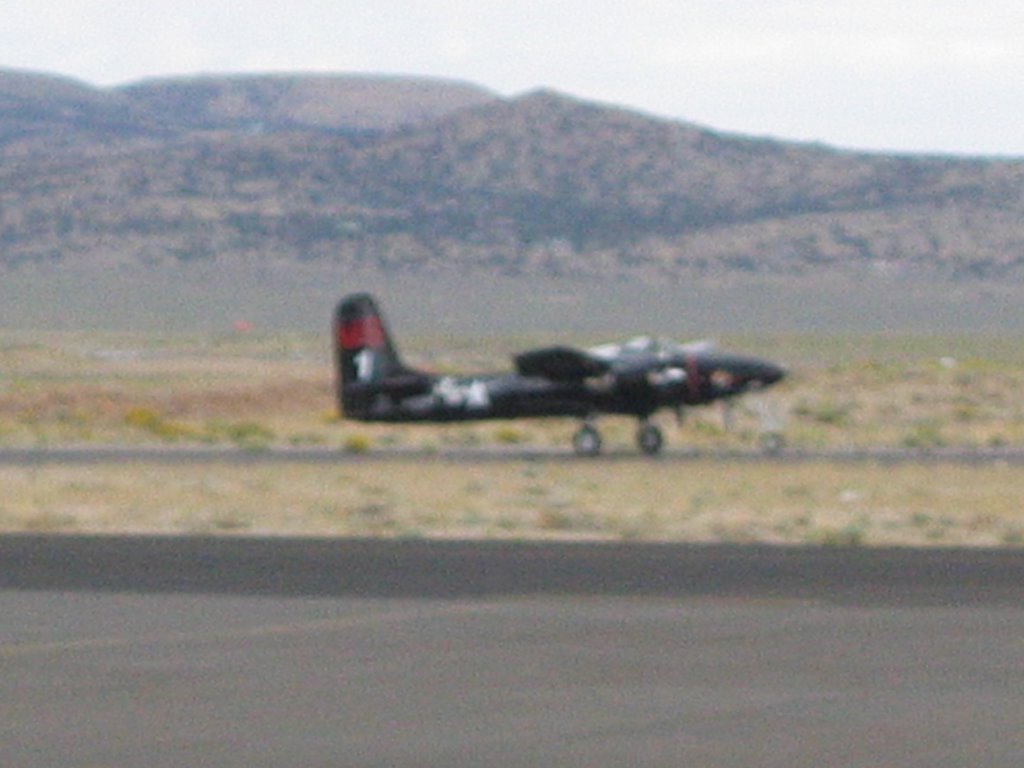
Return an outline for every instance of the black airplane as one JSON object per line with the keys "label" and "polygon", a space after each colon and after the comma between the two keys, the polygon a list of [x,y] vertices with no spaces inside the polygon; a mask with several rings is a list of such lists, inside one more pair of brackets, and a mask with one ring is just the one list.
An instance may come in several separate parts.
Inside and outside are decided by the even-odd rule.
{"label": "black airplane", "polygon": [[583,424],[573,437],[574,450],[581,455],[598,455],[601,450],[601,437],[593,422],[600,413],[634,416],[640,421],[636,439],[640,450],[652,456],[662,449],[663,435],[649,419],[659,409],[674,409],[681,415],[683,407],[724,400],[771,385],[785,377],[785,369],[768,361],[721,352],[706,342],[682,345],[645,337],[583,350],[561,345],[530,350],[514,357],[515,372],[461,376],[435,375],[408,367],[401,360],[373,298],[367,294],[354,294],[343,299],[337,307],[334,324],[338,403],[344,417],[371,422],[439,422],[536,417],[577,417]]}

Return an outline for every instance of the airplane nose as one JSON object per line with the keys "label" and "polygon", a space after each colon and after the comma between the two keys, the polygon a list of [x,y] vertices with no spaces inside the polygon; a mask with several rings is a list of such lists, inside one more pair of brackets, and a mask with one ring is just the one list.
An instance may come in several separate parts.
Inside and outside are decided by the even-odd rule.
{"label": "airplane nose", "polygon": [[769,385],[774,384],[786,377],[787,373],[786,369],[776,364],[767,362],[762,362],[761,369],[757,378],[761,381],[763,385]]}
{"label": "airplane nose", "polygon": [[[753,357],[744,357],[736,356],[728,358],[717,358],[713,367],[725,374],[722,380],[731,382],[726,387],[741,390],[771,386],[787,376],[787,370],[774,362]],[[714,382],[714,373],[711,378]]]}
{"label": "airplane nose", "polygon": [[743,366],[741,378],[754,387],[766,387],[781,381],[787,374],[787,370],[776,363],[761,359],[753,358],[748,358]]}

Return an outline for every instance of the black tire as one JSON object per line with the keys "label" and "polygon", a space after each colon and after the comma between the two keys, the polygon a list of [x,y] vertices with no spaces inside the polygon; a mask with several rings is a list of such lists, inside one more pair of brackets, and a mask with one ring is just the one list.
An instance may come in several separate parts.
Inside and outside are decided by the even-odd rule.
{"label": "black tire", "polygon": [[600,454],[602,447],[602,440],[599,432],[593,427],[588,425],[580,428],[573,436],[573,446],[575,453],[579,456],[592,457]]}
{"label": "black tire", "polygon": [[662,432],[658,427],[651,424],[642,424],[637,431],[637,443],[639,448],[645,455],[652,456],[659,454],[662,449],[664,442]]}

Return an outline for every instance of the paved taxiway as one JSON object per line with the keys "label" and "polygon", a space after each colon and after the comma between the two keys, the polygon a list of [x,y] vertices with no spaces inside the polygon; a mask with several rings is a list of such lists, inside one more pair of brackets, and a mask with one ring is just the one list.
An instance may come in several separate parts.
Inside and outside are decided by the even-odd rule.
{"label": "paved taxiway", "polygon": [[19,768],[214,765],[277,768],[331,766],[833,766],[1014,766],[1024,765],[1024,552],[785,549],[626,544],[49,537],[0,537],[0,736],[4,764]]}

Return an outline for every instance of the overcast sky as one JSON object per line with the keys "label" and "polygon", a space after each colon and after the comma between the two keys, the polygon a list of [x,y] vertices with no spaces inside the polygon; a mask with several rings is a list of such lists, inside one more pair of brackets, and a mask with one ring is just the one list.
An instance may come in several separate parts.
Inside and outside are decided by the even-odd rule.
{"label": "overcast sky", "polygon": [[305,72],[413,74],[464,79],[509,96],[542,87],[732,132],[822,142],[845,148],[1024,156],[1024,2],[1015,0],[575,0],[61,0],[6,2],[0,13],[0,67],[35,70],[75,77],[95,85],[116,85],[151,77],[200,73]]}

